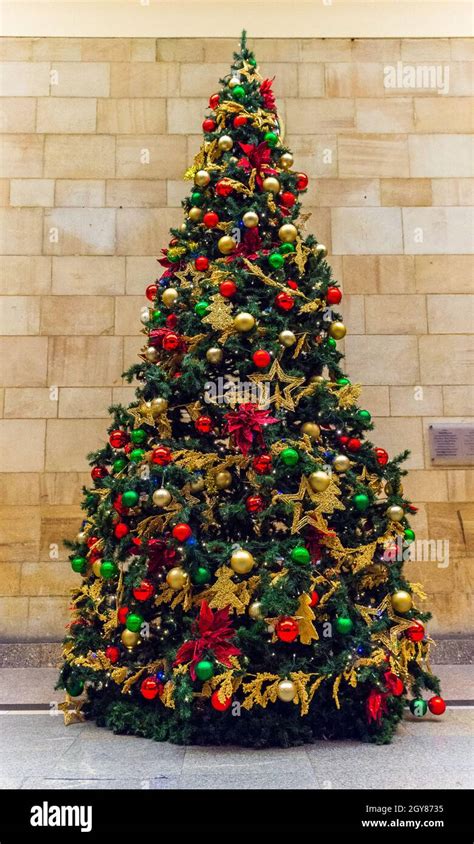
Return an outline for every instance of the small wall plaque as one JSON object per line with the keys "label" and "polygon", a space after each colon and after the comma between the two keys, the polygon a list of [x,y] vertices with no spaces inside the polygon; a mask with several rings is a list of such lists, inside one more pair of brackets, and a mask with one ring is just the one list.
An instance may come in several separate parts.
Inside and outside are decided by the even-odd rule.
{"label": "small wall plaque", "polygon": [[433,465],[474,465],[474,423],[434,423],[429,426],[429,438],[431,461]]}

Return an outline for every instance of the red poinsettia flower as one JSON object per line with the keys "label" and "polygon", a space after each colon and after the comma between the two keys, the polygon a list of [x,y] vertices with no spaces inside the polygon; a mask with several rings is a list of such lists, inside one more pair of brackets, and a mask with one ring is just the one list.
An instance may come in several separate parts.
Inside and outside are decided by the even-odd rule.
{"label": "red poinsettia flower", "polygon": [[238,655],[242,652],[230,642],[236,634],[229,619],[230,606],[214,612],[204,599],[201,603],[199,618],[193,625],[194,638],[183,644],[177,652],[174,665],[190,662],[190,675],[192,679],[196,680],[195,666],[206,652],[212,652],[217,661],[228,667],[233,666],[229,657]]}
{"label": "red poinsettia flower", "polygon": [[262,96],[263,102],[266,109],[273,111],[275,110],[275,99],[274,94],[272,90],[273,77],[272,79],[266,79],[262,81],[260,88],[260,92]]}

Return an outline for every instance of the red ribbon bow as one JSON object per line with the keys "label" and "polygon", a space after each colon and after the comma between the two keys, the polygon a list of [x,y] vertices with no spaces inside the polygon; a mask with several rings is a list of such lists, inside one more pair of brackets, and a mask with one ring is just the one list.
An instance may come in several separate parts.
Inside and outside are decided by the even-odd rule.
{"label": "red ribbon bow", "polygon": [[246,403],[240,405],[237,411],[227,413],[224,417],[226,420],[226,432],[232,436],[235,443],[241,451],[243,455],[247,455],[254,441],[255,435],[259,444],[263,448],[265,445],[262,434],[263,426],[279,422],[278,419],[269,416],[270,411],[259,409],[255,403]]}
{"label": "red ribbon bow", "polygon": [[190,675],[192,679],[196,679],[195,667],[205,653],[211,651],[218,662],[228,667],[233,667],[229,657],[238,655],[242,652],[230,642],[236,633],[229,620],[229,606],[213,612],[204,599],[201,603],[199,618],[193,626],[193,633],[199,635],[183,644],[177,652],[174,664],[177,665],[190,662]]}

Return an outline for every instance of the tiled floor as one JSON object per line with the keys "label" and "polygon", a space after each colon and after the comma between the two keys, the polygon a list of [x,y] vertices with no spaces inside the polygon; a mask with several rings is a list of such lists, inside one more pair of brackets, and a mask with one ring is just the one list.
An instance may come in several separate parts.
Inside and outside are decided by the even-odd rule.
{"label": "tiled floor", "polygon": [[[300,748],[251,751],[239,748],[184,747],[125,736],[116,736],[89,723],[64,726],[61,714],[7,710],[0,711],[0,788],[135,788],[139,789],[292,788],[306,789],[355,788],[469,788],[473,786],[472,745],[474,708],[452,706],[442,718],[426,717],[422,720],[409,717],[401,724],[393,744],[381,747],[351,742],[320,742]],[[0,702],[4,705],[18,703],[48,703],[58,699],[58,693],[51,693],[55,672],[47,669],[3,669],[0,673]],[[470,666],[436,666],[442,678],[445,698],[452,700],[465,700],[473,697],[468,681],[472,673]]]}

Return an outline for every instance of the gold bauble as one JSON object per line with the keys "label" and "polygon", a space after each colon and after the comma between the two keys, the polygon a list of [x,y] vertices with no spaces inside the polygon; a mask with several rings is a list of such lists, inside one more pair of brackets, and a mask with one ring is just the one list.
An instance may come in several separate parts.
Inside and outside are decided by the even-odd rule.
{"label": "gold bauble", "polygon": [[180,567],[175,567],[170,569],[165,580],[172,589],[177,590],[181,589],[185,587],[189,579],[188,574]]}
{"label": "gold bauble", "polygon": [[100,560],[96,560],[92,565],[92,571],[96,577],[100,577],[101,575],[101,567],[102,561]]}
{"label": "gold bauble", "polygon": [[153,502],[156,506],[161,507],[165,507],[171,502],[172,498],[171,494],[166,488],[161,488],[154,491],[152,497]]}
{"label": "gold bauble", "polygon": [[222,490],[226,489],[230,487],[232,483],[232,474],[227,470],[222,470],[216,474],[215,478],[215,482],[217,489]]}
{"label": "gold bauble", "polygon": [[189,210],[188,215],[189,219],[194,222],[199,222],[203,216],[203,212],[201,208],[194,206]]}
{"label": "gold bauble", "polygon": [[121,635],[121,640],[123,644],[126,648],[130,650],[138,644],[139,638],[139,633],[124,629]]}
{"label": "gold bauble", "polygon": [[195,175],[194,181],[196,185],[200,187],[204,187],[208,185],[210,181],[210,175],[207,171],[203,170],[198,170]]}
{"label": "gold bauble", "polygon": [[340,454],[333,459],[332,466],[334,470],[340,473],[348,471],[350,467],[350,460],[346,455]]}
{"label": "gold bauble", "polygon": [[204,477],[197,477],[197,478],[190,482],[190,486],[189,487],[191,492],[194,493],[201,492],[205,487]]}
{"label": "gold bauble", "polygon": [[292,702],[294,699],[297,691],[296,686],[291,680],[286,679],[282,681],[278,684],[277,690],[277,694],[279,699],[284,702]]}
{"label": "gold bauble", "polygon": [[255,323],[255,319],[250,313],[244,312],[240,312],[234,319],[234,325],[236,329],[240,332],[248,332],[254,327]]}
{"label": "gold bauble", "polygon": [[392,606],[395,611],[401,613],[406,613],[411,609],[412,605],[412,599],[411,595],[407,592],[403,590],[399,590],[391,595],[391,600]]}
{"label": "gold bauble", "polygon": [[278,179],[272,176],[269,176],[264,179],[262,186],[264,191],[269,192],[276,194],[280,191],[280,183]]}
{"label": "gold bauble", "polygon": [[329,335],[337,340],[341,339],[346,335],[347,331],[346,326],[341,322],[337,321],[332,323],[329,327]]}
{"label": "gold bauble", "polygon": [[150,407],[153,417],[160,415],[165,412],[168,408],[168,402],[165,398],[161,397],[156,397],[150,401]]}
{"label": "gold bauble", "polygon": [[283,243],[287,243],[295,241],[298,233],[296,228],[293,224],[289,223],[284,223],[280,228],[278,232],[279,238]]}
{"label": "gold bauble", "polygon": [[404,517],[405,514],[403,508],[397,505],[392,505],[387,508],[386,513],[387,517],[392,521],[397,522],[401,521]]}
{"label": "gold bauble", "polygon": [[310,377],[309,382],[311,383],[315,383],[319,384],[324,383],[326,379],[321,375],[314,375]]}
{"label": "gold bauble", "polygon": [[149,346],[146,350],[145,355],[146,359],[150,362],[155,363],[158,359],[158,353],[157,349],[153,346]]}
{"label": "gold bauble", "polygon": [[187,231],[187,226],[185,222],[184,222],[180,225],[179,229],[182,233],[186,233]]}
{"label": "gold bauble", "polygon": [[388,496],[392,495],[395,491],[401,495],[403,494],[403,486],[400,482],[396,489],[396,490],[394,490],[393,486],[392,486],[391,482],[387,482],[384,487],[384,490],[387,495]]}
{"label": "gold bauble", "polygon": [[77,535],[76,540],[77,538],[77,542],[82,543],[84,543],[85,542],[87,538],[87,534],[83,531],[80,531]]}
{"label": "gold bauble", "polygon": [[302,434],[306,434],[308,436],[312,439],[319,439],[321,432],[320,427],[315,423],[311,422],[307,422],[302,424],[300,429]]}
{"label": "gold bauble", "polygon": [[259,601],[255,601],[250,605],[249,609],[249,613],[250,617],[254,620],[258,620],[262,619],[261,603]]}
{"label": "gold bauble", "polygon": [[279,335],[279,340],[282,345],[286,347],[291,347],[296,341],[296,336],[292,331],[288,330],[282,330]]}
{"label": "gold bauble", "polygon": [[279,163],[283,170],[287,170],[291,168],[293,164],[294,160],[293,155],[287,151],[280,156]]}
{"label": "gold bauble", "polygon": [[315,253],[318,260],[322,260],[321,259],[326,257],[327,255],[327,249],[324,244],[320,243],[318,243],[315,248]]}
{"label": "gold bauble", "polygon": [[237,245],[233,238],[229,235],[223,235],[218,241],[217,245],[220,252],[225,255],[232,253],[235,249]]}
{"label": "gold bauble", "polygon": [[327,489],[332,479],[323,471],[319,470],[311,473],[308,479],[312,490],[316,492],[322,492]]}
{"label": "gold bauble", "polygon": [[243,215],[242,220],[244,226],[248,228],[252,228],[258,226],[259,218],[256,212],[252,211],[248,211]]}
{"label": "gold bauble", "polygon": [[174,305],[177,300],[179,295],[177,290],[171,287],[164,290],[162,294],[162,301],[165,306],[170,307]]}
{"label": "gold bauble", "polygon": [[255,563],[253,556],[249,552],[242,549],[239,549],[232,554],[230,562],[231,567],[237,574],[245,574],[251,571]]}
{"label": "gold bauble", "polygon": [[228,151],[232,149],[233,143],[233,139],[228,135],[222,135],[218,141],[218,148],[222,151]]}
{"label": "gold bauble", "polygon": [[221,362],[223,358],[223,353],[222,349],[216,347],[212,347],[206,351],[206,358],[208,362],[213,364],[217,364]]}

